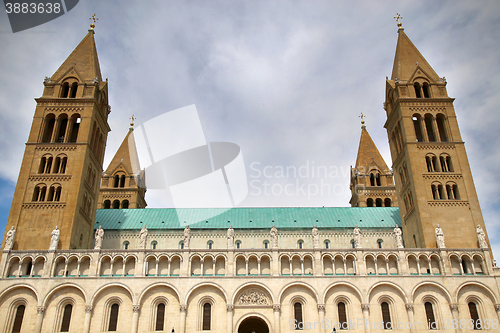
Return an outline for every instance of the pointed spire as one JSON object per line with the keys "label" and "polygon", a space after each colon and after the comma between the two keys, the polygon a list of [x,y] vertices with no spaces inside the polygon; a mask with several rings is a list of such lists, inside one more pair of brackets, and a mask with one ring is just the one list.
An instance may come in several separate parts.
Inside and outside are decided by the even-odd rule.
{"label": "pointed spire", "polygon": [[376,164],[381,171],[389,170],[384,160],[375,144],[366,129],[366,127],[363,123],[362,129],[358,151],[355,168],[358,169],[363,168],[367,171],[371,165]]}
{"label": "pointed spire", "polygon": [[94,37],[94,30],[89,28],[89,31],[83,39],[54,74],[51,78],[51,81],[58,82],[68,74],[73,68],[75,72],[73,75],[78,76],[83,82],[93,82],[96,78],[100,83],[102,79],[98,58]]}
{"label": "pointed spire", "polygon": [[431,80],[440,81],[440,78],[405,33],[403,28],[401,26],[398,30],[398,38],[391,80],[395,80],[397,79],[405,81],[411,79],[418,66]]}
{"label": "pointed spire", "polygon": [[121,164],[125,170],[129,175],[135,175],[140,169],[140,167],[136,147],[135,140],[133,132],[133,128],[130,128],[122,143],[116,153],[105,172],[108,175],[112,175],[115,171]]}

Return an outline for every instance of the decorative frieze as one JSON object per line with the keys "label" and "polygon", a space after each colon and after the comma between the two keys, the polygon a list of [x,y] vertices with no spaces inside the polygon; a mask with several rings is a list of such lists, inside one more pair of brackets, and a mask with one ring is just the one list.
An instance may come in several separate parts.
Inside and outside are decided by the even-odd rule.
{"label": "decorative frieze", "polygon": [[438,206],[448,207],[457,206],[469,206],[469,202],[468,201],[454,200],[436,200],[434,201],[428,201],[428,205],[433,207]]}
{"label": "decorative frieze", "polygon": [[262,292],[255,290],[251,290],[242,294],[239,298],[237,304],[240,305],[270,305],[270,303],[268,297]]}
{"label": "decorative frieze", "polygon": [[35,202],[31,203],[26,203],[22,204],[22,208],[25,209],[61,209],[65,208],[66,204],[67,203],[61,202]]}

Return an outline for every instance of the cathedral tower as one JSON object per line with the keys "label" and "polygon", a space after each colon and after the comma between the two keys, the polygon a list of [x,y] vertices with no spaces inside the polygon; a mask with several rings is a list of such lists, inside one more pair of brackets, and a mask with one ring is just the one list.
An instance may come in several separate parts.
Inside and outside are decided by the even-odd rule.
{"label": "cathedral tower", "polygon": [[363,120],[362,123],[362,128],[355,168],[351,168],[351,183],[350,187],[352,195],[350,202],[352,207],[397,207],[397,197],[393,179],[392,171],[388,168],[384,160],[368,132]]}
{"label": "cathedral tower", "polygon": [[464,145],[461,137],[453,104],[454,99],[448,96],[446,88],[446,79],[440,78],[406,35],[403,28],[398,24],[399,28],[392,77],[386,81],[386,100],[384,104],[387,116],[387,120],[384,126],[387,130],[390,144],[394,172],[406,247],[436,248],[435,229],[439,223],[446,237],[446,248],[477,248],[476,226],[480,225],[486,231]]}
{"label": "cathedral tower", "polygon": [[93,228],[97,205],[104,152],[108,133],[110,129],[107,120],[110,109],[108,102],[108,83],[102,80],[94,38],[94,30],[90,29],[88,33],[55,73],[44,81],[44,91],[42,97],[36,99],[37,104],[14,195],[6,230],[14,226],[17,231],[13,249],[20,250],[49,249],[51,231],[57,226],[60,230],[59,249],[89,248],[93,237]]}
{"label": "cathedral tower", "polygon": [[105,172],[102,178],[98,207],[99,209],[138,208],[145,208],[147,205],[145,199],[145,171],[140,169],[133,131],[133,122],[129,131]]}

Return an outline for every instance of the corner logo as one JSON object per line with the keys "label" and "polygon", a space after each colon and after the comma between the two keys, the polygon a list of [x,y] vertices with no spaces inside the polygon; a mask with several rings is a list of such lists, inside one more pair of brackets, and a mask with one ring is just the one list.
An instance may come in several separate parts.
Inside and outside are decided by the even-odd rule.
{"label": "corner logo", "polygon": [[[136,172],[140,172],[139,165],[145,168],[145,184],[147,189],[169,189],[181,225],[185,221],[192,224],[220,214],[230,209],[244,200],[248,193],[248,185],[243,157],[239,146],[233,143],[225,142],[213,142],[207,143],[195,105],[191,105],[165,113],[150,120],[135,128],[134,133],[135,143],[129,142],[130,157],[135,156],[137,151],[137,164]],[[192,212],[184,208],[212,208],[202,216],[193,216]]]}
{"label": "corner logo", "polygon": [[78,4],[79,0],[31,0],[24,2],[17,2],[17,0],[4,0],[5,8],[13,33],[29,29],[39,25],[43,24],[63,15],[71,10]]}

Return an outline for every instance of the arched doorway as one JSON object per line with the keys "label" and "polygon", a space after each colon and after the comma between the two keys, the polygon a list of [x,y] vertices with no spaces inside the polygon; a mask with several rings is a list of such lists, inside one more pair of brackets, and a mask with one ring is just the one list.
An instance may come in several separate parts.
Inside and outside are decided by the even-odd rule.
{"label": "arched doorway", "polygon": [[256,317],[249,317],[245,319],[244,319],[239,326],[238,331],[238,333],[269,333],[269,328],[265,321],[263,319]]}

